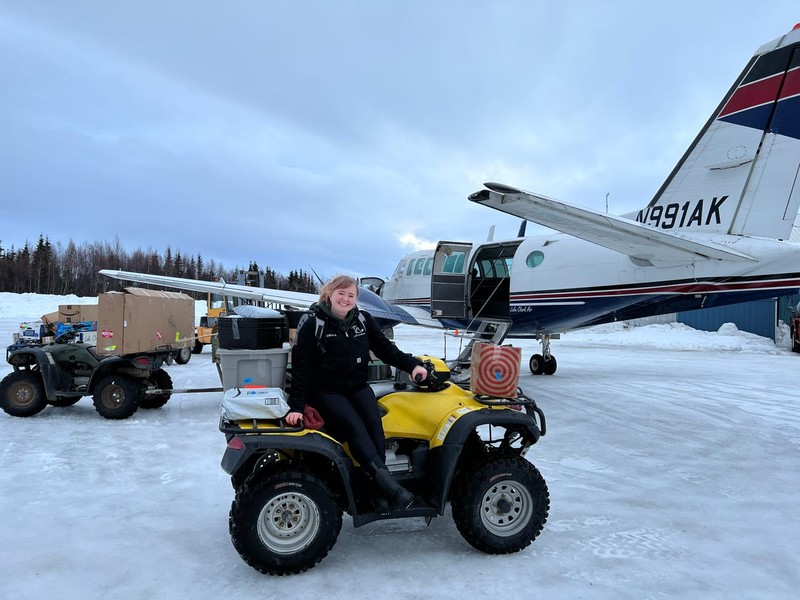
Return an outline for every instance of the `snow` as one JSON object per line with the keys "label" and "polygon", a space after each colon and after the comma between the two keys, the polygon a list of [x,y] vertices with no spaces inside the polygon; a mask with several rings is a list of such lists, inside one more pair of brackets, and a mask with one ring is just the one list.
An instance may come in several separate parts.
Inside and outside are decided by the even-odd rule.
{"label": "snow", "polygon": [[[547,479],[551,496],[551,514],[540,537],[522,553],[493,557],[474,550],[459,535],[448,513],[426,525],[423,519],[383,521],[355,529],[347,515],[338,541],[327,558],[307,573],[290,577],[268,577],[248,568],[232,547],[227,530],[227,514],[234,493],[219,463],[226,443],[216,427],[221,393],[176,394],[162,410],[141,410],[125,421],[107,421],[95,413],[90,397],[69,408],[50,408],[27,420],[0,413],[0,500],[0,597],[10,599],[177,598],[488,598],[795,598],[800,584],[800,525],[796,516],[800,474],[800,411],[794,374],[800,358],[789,350],[784,326],[777,344],[727,325],[711,334],[675,324],[632,327],[616,324],[563,335],[552,347],[560,367],[554,376],[521,375],[521,386],[539,402],[547,417],[547,434],[527,455]],[[33,320],[65,303],[95,300],[0,293],[0,340],[9,340],[21,321]],[[220,386],[208,349],[185,365],[168,367],[176,388]],[[441,333],[404,326],[396,329],[396,342],[405,351],[443,355],[444,342]],[[540,347],[535,341],[513,341],[523,348],[524,362]],[[447,338],[449,359],[457,352],[458,340]],[[0,377],[11,371],[3,362]]]}

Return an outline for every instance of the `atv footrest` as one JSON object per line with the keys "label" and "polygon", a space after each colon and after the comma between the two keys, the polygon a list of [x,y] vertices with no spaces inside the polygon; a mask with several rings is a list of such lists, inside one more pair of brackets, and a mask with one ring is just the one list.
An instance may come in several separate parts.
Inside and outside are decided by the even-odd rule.
{"label": "atv footrest", "polygon": [[434,507],[428,506],[412,506],[406,509],[395,509],[385,512],[376,512],[359,514],[352,517],[354,527],[359,527],[377,521],[390,519],[414,517],[424,517],[431,518],[437,516],[438,512]]}

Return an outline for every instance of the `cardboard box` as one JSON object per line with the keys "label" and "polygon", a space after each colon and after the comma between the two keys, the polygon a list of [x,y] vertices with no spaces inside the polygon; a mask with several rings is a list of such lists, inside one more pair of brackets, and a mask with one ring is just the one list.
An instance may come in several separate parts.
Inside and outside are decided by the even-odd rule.
{"label": "cardboard box", "polygon": [[122,292],[109,292],[101,294],[98,299],[97,353],[106,355],[111,354],[115,355],[149,351],[168,346],[173,348],[192,347],[194,340],[194,300],[184,293],[151,290],[136,288],[127,288]]}
{"label": "cardboard box", "polygon": [[75,321],[71,322],[59,322],[55,323],[55,334],[56,336],[60,335],[73,326],[78,325],[83,325],[82,331],[97,331],[97,321]]}
{"label": "cardboard box", "polygon": [[99,308],[98,304],[87,304],[77,305],[68,304],[66,305],[59,305],[58,316],[55,321],[62,323],[93,322],[98,320]]}
{"label": "cardboard box", "polygon": [[55,330],[55,326],[59,321],[59,311],[55,311],[41,316],[41,321],[48,327],[53,326],[53,331]]}
{"label": "cardboard box", "polygon": [[520,374],[521,354],[521,349],[511,346],[501,346],[489,343],[475,343],[472,353],[470,371],[470,389],[474,394],[500,398],[517,398],[517,386]]}
{"label": "cardboard box", "polygon": [[40,342],[42,338],[47,335],[47,329],[45,324],[42,320],[35,322],[24,322],[19,324],[19,331],[17,335],[17,340],[23,340],[27,342]]}
{"label": "cardboard box", "polygon": [[75,322],[69,323],[59,322],[55,323],[54,337],[58,337],[71,327],[81,322],[85,327],[78,332],[75,340],[78,342],[83,342],[96,345],[97,335],[97,321],[80,322],[76,321]]}

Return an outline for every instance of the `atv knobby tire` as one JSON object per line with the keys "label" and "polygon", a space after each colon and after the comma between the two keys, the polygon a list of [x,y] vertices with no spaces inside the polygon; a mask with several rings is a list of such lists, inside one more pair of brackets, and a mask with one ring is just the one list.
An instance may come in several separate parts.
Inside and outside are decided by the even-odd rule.
{"label": "atv knobby tire", "polygon": [[136,380],[127,376],[118,374],[106,376],[98,382],[93,395],[93,401],[96,411],[106,419],[125,419],[134,414],[138,408],[142,397],[142,388]]}
{"label": "atv knobby tire", "polygon": [[25,417],[32,416],[42,411],[48,405],[42,380],[38,372],[26,370],[9,373],[0,383],[0,406],[10,416]]}
{"label": "atv knobby tire", "polygon": [[302,572],[314,566],[324,558],[335,544],[342,525],[342,509],[328,485],[313,474],[297,470],[274,473],[259,480],[244,483],[238,491],[230,511],[229,528],[233,545],[244,561],[255,569],[265,574],[284,575]]}
{"label": "atv knobby tire", "polygon": [[[171,377],[168,372],[160,368],[153,371],[147,382],[147,387],[151,387],[155,389],[168,390],[173,390],[173,383]],[[171,396],[171,392],[166,392],[161,394],[143,395],[139,406],[144,409],[150,409],[161,408],[167,403]]]}
{"label": "atv knobby tire", "polygon": [[467,542],[480,551],[491,554],[506,554],[516,552],[528,546],[541,532],[549,512],[549,494],[546,483],[536,467],[521,457],[505,455],[491,458],[481,464],[473,471],[462,476],[453,491],[452,512],[456,527]]}

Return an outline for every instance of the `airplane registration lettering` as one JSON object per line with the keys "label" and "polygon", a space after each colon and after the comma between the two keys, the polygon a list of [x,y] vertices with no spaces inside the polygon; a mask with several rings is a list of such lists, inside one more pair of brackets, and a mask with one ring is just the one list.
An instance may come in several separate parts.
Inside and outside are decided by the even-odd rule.
{"label": "airplane registration lettering", "polygon": [[677,215],[679,210],[679,206],[675,203],[670,203],[672,204],[667,205],[664,215],[665,220],[662,226],[665,230],[674,227],[675,221]]}
{"label": "airplane registration lettering", "polygon": [[689,201],[682,204],[676,203],[671,203],[665,206],[659,205],[653,206],[639,212],[636,218],[637,222],[645,223],[657,228],[666,229],[700,226],[714,224],[721,224],[721,216],[720,209],[723,203],[728,199],[727,195],[720,197],[714,197],[708,205],[702,198],[693,203]]}

